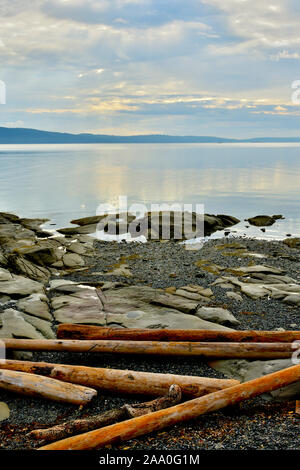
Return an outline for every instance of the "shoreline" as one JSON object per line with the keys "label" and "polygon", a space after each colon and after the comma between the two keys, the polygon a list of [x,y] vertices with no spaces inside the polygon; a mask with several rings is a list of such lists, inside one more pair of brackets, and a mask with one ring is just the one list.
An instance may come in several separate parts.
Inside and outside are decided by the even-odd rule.
{"label": "shoreline", "polygon": [[[297,244],[292,248],[282,241],[270,241],[236,237],[208,240],[200,250],[187,250],[185,246],[175,242],[121,243],[93,240],[87,235],[81,234],[59,237],[65,248],[61,263],[52,259],[60,252],[52,238],[40,239],[32,238],[39,251],[19,246],[17,253],[31,265],[46,269],[51,254],[52,265],[58,263],[49,277],[38,281],[45,289],[39,300],[31,294],[9,295],[10,299],[0,303],[0,318],[7,332],[9,313],[17,310],[16,325],[27,323],[27,334],[49,335],[51,330],[54,335],[58,324],[72,318],[76,323],[84,311],[89,317],[86,323],[122,327],[171,328],[174,322],[182,328],[196,328],[213,320],[214,327],[241,330],[300,330],[300,251]],[[131,449],[216,449],[299,449],[299,426],[294,413],[295,398],[300,389],[300,383],[297,387],[260,397],[232,408],[201,417],[193,422],[175,426],[163,433],[156,433],[113,447],[114,450]],[[47,353],[33,353],[32,360],[155,372],[170,372],[186,375],[199,375],[221,378],[237,378],[243,382],[251,377],[288,366],[289,360],[261,361],[232,360],[218,361],[213,365],[197,358],[129,356],[122,357],[109,354]],[[10,410],[10,418],[0,422],[1,448],[9,450],[37,448],[41,443],[29,441],[23,434],[33,429],[81,416],[85,416],[137,401],[137,397],[128,397],[99,392],[97,398],[82,410],[70,405],[23,397],[0,391],[0,401],[5,402]],[[93,296],[94,288],[101,289],[108,302],[101,314]],[[66,263],[81,258],[85,261],[85,266],[66,267]],[[163,296],[162,304],[153,304],[152,295]],[[12,267],[3,265],[0,271],[3,275]],[[3,250],[3,237],[0,232],[0,241]],[[36,264],[43,259],[44,266]],[[37,317],[43,310],[44,317]],[[25,229],[22,234],[30,235]],[[128,314],[133,311],[142,313]]]}

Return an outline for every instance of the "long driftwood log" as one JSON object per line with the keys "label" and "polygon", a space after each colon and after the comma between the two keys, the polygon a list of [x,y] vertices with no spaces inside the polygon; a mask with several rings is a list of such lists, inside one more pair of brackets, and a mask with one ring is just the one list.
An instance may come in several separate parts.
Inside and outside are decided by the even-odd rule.
{"label": "long driftwood log", "polygon": [[151,432],[160,430],[169,426],[192,419],[209,412],[212,412],[256,396],[266,392],[272,391],[296,382],[300,380],[300,365],[296,365],[288,368],[220,391],[162,410],[106,427],[75,436],[42,447],[38,450],[85,450],[94,449],[132,439]]}
{"label": "long driftwood log", "polygon": [[14,339],[1,339],[7,349],[27,350],[36,351],[61,351],[84,352],[124,354],[154,355],[177,356],[200,356],[204,358],[223,358],[258,359],[271,359],[290,358],[294,351],[292,343],[231,343],[209,342],[174,342],[140,341],[100,340],[88,341],[90,340],[80,340]]}
{"label": "long driftwood log", "polygon": [[66,438],[66,437],[100,428],[121,421],[143,415],[173,406],[181,401],[181,390],[179,386],[172,384],[167,395],[149,402],[134,404],[126,404],[119,408],[115,409],[93,416],[83,419],[78,419],[45,429],[36,429],[27,434],[28,438],[42,439],[48,442]]}
{"label": "long driftwood log", "polygon": [[181,389],[183,394],[188,397],[195,397],[204,395],[221,389],[230,387],[239,383],[239,381],[231,379],[218,379],[205,377],[191,376],[185,376],[170,374],[143,372],[124,370],[100,368],[68,365],[52,364],[44,362],[36,362],[12,360],[2,360],[0,363],[0,369],[15,370],[36,374],[48,376],[59,380],[83,385],[98,389],[120,393],[135,394],[155,396],[161,396],[166,394],[172,384],[177,384]]}
{"label": "long driftwood log", "polygon": [[51,378],[38,375],[34,375],[18,371],[8,370],[0,370],[0,389],[2,389],[29,396],[47,398],[55,401],[71,403],[80,405],[84,405],[89,402],[97,394],[96,390],[79,385],[75,385],[71,383],[62,383],[61,381]]}
{"label": "long driftwood log", "polygon": [[296,340],[300,340],[300,331],[286,331],[282,332],[274,331],[229,331],[207,330],[149,329],[108,328],[95,326],[76,324],[60,324],[57,331],[57,338],[62,339],[93,340],[123,340],[146,341],[193,341],[204,342],[208,341],[219,342],[248,342],[263,343],[285,342],[290,343]]}

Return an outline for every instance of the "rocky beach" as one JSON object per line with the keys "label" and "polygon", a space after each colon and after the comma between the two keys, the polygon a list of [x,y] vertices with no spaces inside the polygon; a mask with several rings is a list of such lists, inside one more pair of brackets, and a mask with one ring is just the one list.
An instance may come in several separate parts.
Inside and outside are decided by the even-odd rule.
{"label": "rocky beach", "polygon": [[[74,220],[71,227],[59,229],[54,233],[41,228],[47,219],[27,219],[1,212],[0,218],[0,338],[56,339],[58,325],[63,323],[93,325],[115,328],[231,330],[259,330],[300,331],[300,238],[288,237],[281,242],[234,236],[231,228],[240,221],[232,216],[206,214],[204,218],[205,243],[187,244],[172,237],[176,231],[175,218],[171,218],[171,240],[162,239],[160,231],[148,224],[138,234],[155,236],[148,243],[105,241],[92,237],[102,217],[96,216]],[[299,449],[299,419],[295,411],[295,402],[300,396],[300,382],[183,424],[124,443],[113,449],[212,449],[216,450],[283,449]],[[290,359],[254,360],[239,359],[207,360],[195,357],[160,357],[87,353],[8,351],[9,358],[150,372],[166,372],[186,375],[221,378],[233,378],[243,382],[289,367],[292,363]],[[82,408],[69,404],[63,404],[21,396],[0,390],[0,449],[21,450],[37,448],[42,444],[25,436],[31,430],[50,426],[72,418],[84,417],[137,401],[137,397],[121,395],[100,391],[91,403]],[[283,216],[273,215],[247,219],[244,223],[256,225],[264,231]],[[117,216],[118,234],[126,233],[129,228],[122,223],[122,216]],[[144,224],[129,214],[128,223]],[[220,234],[219,238],[209,239],[216,231]],[[143,222],[149,222],[149,217],[145,216]]]}

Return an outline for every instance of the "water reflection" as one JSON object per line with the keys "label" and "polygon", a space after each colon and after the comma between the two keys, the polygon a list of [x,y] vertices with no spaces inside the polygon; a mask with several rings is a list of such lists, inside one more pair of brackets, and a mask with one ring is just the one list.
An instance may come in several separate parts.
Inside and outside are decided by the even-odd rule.
{"label": "water reflection", "polygon": [[299,185],[300,177],[299,144],[279,145],[270,144],[256,145],[251,144],[237,145],[228,144],[148,145],[117,145],[108,144],[104,145],[72,145],[0,146],[0,210],[15,212],[23,216],[49,216],[60,226],[67,225],[71,218],[95,214],[98,204],[106,202],[116,203],[120,195],[127,195],[129,203],[182,203],[205,204],[205,211],[209,213],[227,213],[242,219],[263,213],[269,214],[282,213],[287,220],[278,222],[278,227],[268,229],[269,234],[300,233],[300,217],[299,213],[300,193]]}

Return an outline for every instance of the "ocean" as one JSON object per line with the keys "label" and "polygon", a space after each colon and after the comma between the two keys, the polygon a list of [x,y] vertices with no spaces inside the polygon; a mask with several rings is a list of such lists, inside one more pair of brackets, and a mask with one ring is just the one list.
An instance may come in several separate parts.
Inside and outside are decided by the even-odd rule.
{"label": "ocean", "polygon": [[[0,145],[0,211],[11,212],[23,217],[45,217],[51,220],[44,227],[70,227],[70,220],[96,214],[100,204],[109,204],[117,208],[120,196],[127,200],[129,211],[133,204],[144,204],[149,211],[153,204],[176,204],[193,208],[203,204],[205,213],[233,215],[242,221],[231,230],[233,234],[272,239],[283,239],[288,234],[300,237],[300,144],[252,144],[118,144]],[[263,214],[269,215],[280,214],[285,217],[263,232],[257,227],[248,227],[244,219]],[[223,232],[217,232],[214,237],[223,236]]]}

